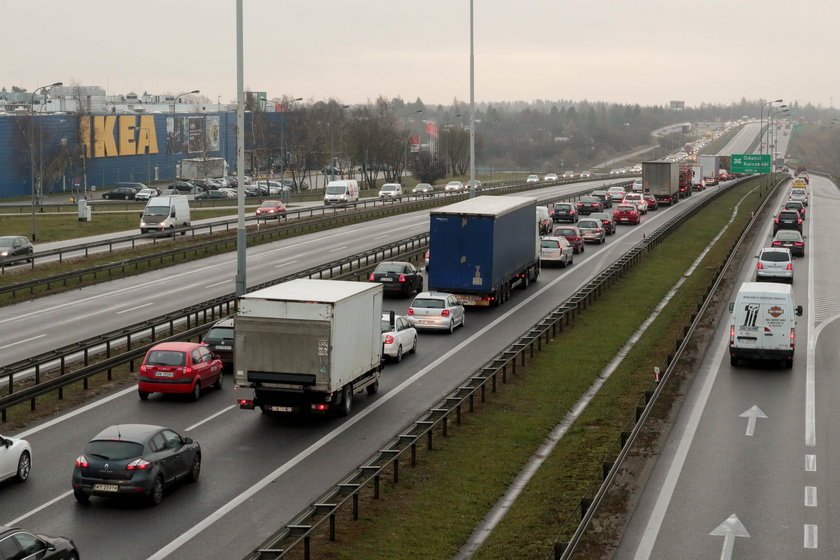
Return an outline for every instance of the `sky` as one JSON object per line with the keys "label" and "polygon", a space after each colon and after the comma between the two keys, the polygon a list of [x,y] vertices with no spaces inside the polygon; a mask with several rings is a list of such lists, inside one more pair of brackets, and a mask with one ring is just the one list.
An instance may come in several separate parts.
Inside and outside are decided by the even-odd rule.
{"label": "sky", "polygon": [[[727,104],[742,100],[779,99],[828,107],[840,102],[840,76],[834,54],[838,51],[835,22],[840,21],[840,2],[829,0],[669,0],[474,0],[475,101],[482,102],[553,100],[585,100],[661,106],[672,100],[684,100],[689,107],[705,103]],[[244,89],[267,92],[269,98],[301,97],[307,102],[332,99],[344,104],[368,103],[381,96],[436,105],[469,100],[470,0],[244,0]],[[110,94],[177,94],[197,89],[212,102],[236,100],[236,0],[144,0],[138,3],[109,0],[49,0],[35,4],[13,0],[2,0],[5,53],[0,64],[0,86],[32,89],[61,80],[66,85],[100,85]]]}

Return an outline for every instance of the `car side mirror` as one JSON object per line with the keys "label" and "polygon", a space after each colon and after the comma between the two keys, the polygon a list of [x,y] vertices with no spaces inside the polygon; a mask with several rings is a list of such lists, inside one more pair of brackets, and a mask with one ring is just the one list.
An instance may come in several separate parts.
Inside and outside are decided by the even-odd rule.
{"label": "car side mirror", "polygon": [[803,307],[800,305],[796,307],[796,315],[798,316],[802,316],[803,312]]}
{"label": "car side mirror", "polygon": [[729,311],[732,312],[734,311],[734,302],[730,302],[728,308],[729,306]]}
{"label": "car side mirror", "polygon": [[188,445],[194,443],[194,441],[192,438],[186,437],[184,438],[183,439],[183,443]]}

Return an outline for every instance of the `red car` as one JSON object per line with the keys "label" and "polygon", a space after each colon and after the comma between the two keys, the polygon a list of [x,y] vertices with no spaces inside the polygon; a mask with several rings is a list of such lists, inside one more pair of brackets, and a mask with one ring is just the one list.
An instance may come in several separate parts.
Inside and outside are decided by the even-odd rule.
{"label": "red car", "polygon": [[286,219],[286,208],[283,202],[275,200],[266,200],[256,209],[256,218],[274,218],[278,219],[281,217]]}
{"label": "red car", "polygon": [[553,236],[566,238],[573,250],[573,254],[581,253],[585,250],[584,245],[584,241],[578,228],[569,226],[567,227],[556,227],[553,233]]}
{"label": "red car", "polygon": [[641,217],[637,207],[631,204],[619,204],[613,212],[613,218],[617,224],[622,223],[639,224],[641,220]]}
{"label": "red car", "polygon": [[211,385],[218,389],[223,387],[223,365],[221,359],[216,355],[203,343],[182,342],[168,342],[155,345],[147,353],[140,368],[138,384],[138,392],[141,400],[147,400],[150,392],[190,394],[193,400],[198,400],[202,389]]}

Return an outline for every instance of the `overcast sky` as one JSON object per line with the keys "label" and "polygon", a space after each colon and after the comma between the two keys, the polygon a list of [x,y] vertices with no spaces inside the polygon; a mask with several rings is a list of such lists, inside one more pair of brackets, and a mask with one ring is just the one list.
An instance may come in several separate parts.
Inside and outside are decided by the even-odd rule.
{"label": "overcast sky", "polygon": [[[683,99],[688,105],[780,98],[829,106],[840,102],[837,25],[840,20],[840,3],[833,0],[669,0],[475,0],[475,101],[587,100],[657,105]],[[469,0],[244,0],[244,72],[246,89],[268,92],[269,98],[286,95],[311,100],[335,99],[346,104],[364,103],[381,95],[434,104],[469,100]],[[4,27],[0,86],[32,89],[56,81],[106,87],[108,93],[180,93],[198,88],[213,101],[232,102],[236,97],[236,0],[143,0],[135,2],[104,0],[47,1],[34,4],[16,0],[1,0]]]}

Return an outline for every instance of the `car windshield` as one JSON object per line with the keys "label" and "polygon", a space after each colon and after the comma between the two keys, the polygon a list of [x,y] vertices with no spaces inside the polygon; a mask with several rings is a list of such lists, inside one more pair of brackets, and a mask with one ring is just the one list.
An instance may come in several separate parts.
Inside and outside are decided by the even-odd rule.
{"label": "car windshield", "polygon": [[151,350],[146,361],[146,365],[175,366],[184,366],[186,363],[186,354],[181,351],[157,350]]}
{"label": "car windshield", "polygon": [[263,202],[262,207],[267,208],[274,208],[279,206],[279,203],[275,201],[267,201]]}
{"label": "car windshield", "polygon": [[592,221],[581,221],[579,222],[578,223],[578,228],[599,228],[600,226],[598,222]]}
{"label": "car windshield", "polygon": [[780,214],[780,218],[785,219],[793,220],[797,219],[798,216],[796,212],[781,212]]}
{"label": "car windshield", "polygon": [[618,206],[616,209],[617,212],[620,212],[635,211],[635,207],[627,205],[622,205],[624,206]]}
{"label": "car windshield", "polygon": [[375,273],[403,273],[404,271],[405,265],[401,263],[380,263],[374,270]]}
{"label": "car windshield", "polygon": [[13,244],[14,238],[0,238],[0,247],[11,247]]}
{"label": "car windshield", "polygon": [[462,184],[458,181],[450,181],[448,184],[448,185],[453,186],[459,186]]}
{"label": "car windshield", "polygon": [[785,262],[790,260],[790,256],[787,252],[783,251],[763,251],[760,260],[764,261],[775,262]]}
{"label": "car windshield", "polygon": [[340,186],[331,186],[333,187],[328,186],[326,189],[326,194],[338,195],[343,194],[346,192],[346,187]]}
{"label": "car windshield", "polygon": [[231,327],[212,327],[205,337],[207,339],[214,339],[218,340],[225,339],[234,339],[234,329]]}
{"label": "car windshield", "polygon": [[576,235],[576,231],[572,229],[556,229],[554,232],[555,235],[569,236],[573,236]]}
{"label": "car windshield", "polygon": [[144,448],[142,444],[134,442],[107,440],[93,440],[85,448],[84,454],[106,460],[119,461],[141,456]]}
{"label": "car windshield", "polygon": [[569,204],[558,204],[556,205],[555,206],[555,210],[569,210],[571,209],[571,205]]}
{"label": "car windshield", "polygon": [[420,308],[441,309],[445,308],[445,301],[441,299],[429,298],[418,298],[412,303],[412,307],[416,308]]}
{"label": "car windshield", "polygon": [[561,245],[560,244],[557,240],[542,240],[541,243],[541,247],[544,248],[557,248]]}
{"label": "car windshield", "polygon": [[146,207],[145,212],[144,210],[144,215],[149,216],[168,216],[170,213],[170,208],[167,206],[156,206],[152,207]]}

